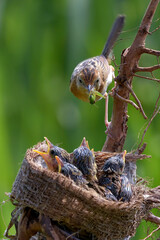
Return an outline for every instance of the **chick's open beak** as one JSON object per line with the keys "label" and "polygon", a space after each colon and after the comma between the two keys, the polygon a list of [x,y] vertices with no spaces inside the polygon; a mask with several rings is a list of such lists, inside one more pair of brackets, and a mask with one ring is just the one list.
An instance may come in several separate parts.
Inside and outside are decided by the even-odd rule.
{"label": "chick's open beak", "polygon": [[49,140],[45,137],[44,137],[47,143],[48,147],[47,152],[42,152],[38,150],[34,149],[32,150],[35,152],[42,156],[42,157],[44,160],[49,169],[53,170],[52,169],[52,164],[53,160],[50,155],[49,152],[50,154],[50,150],[51,146],[53,146]]}
{"label": "chick's open beak", "polygon": [[124,150],[123,155],[123,160],[125,164],[125,157],[127,152],[128,151]]}
{"label": "chick's open beak", "polygon": [[85,137],[84,137],[80,145],[80,147],[88,147],[86,148],[91,149],[89,147],[88,140],[87,142]]}
{"label": "chick's open beak", "polygon": [[62,162],[58,156],[55,156],[56,162],[57,160],[58,168],[58,172],[60,173],[61,172]]}

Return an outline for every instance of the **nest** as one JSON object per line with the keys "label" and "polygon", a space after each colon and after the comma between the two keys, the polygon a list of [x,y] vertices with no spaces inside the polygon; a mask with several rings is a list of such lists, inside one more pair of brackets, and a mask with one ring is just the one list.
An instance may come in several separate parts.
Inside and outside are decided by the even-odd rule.
{"label": "nest", "polygon": [[[21,206],[27,206],[35,210],[40,213],[42,213],[61,224],[62,223],[74,231],[80,229],[92,234],[98,239],[102,239],[113,240],[122,239],[127,236],[135,236],[136,229],[140,222],[146,215],[150,209],[150,208],[145,199],[145,194],[148,190],[141,186],[133,186],[133,195],[130,202],[122,202],[120,201],[116,202],[107,200],[91,188],[86,189],[76,185],[72,180],[59,173],[49,171],[46,167],[42,160],[43,159],[30,149],[27,152],[12,188],[11,199],[19,202]],[[33,147],[35,148],[47,148],[46,144],[43,142]],[[95,158],[98,159],[98,153]]]}

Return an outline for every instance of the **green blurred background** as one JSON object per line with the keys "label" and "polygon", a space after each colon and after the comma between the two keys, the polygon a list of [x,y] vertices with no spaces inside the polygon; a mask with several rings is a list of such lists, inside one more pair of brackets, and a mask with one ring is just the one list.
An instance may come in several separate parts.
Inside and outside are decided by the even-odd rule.
{"label": "green blurred background", "polygon": [[[13,209],[4,192],[10,192],[17,173],[27,149],[42,140],[45,135],[54,143],[64,148],[70,152],[80,144],[81,140],[85,136],[89,142],[90,146],[97,150],[101,149],[105,141],[104,110],[104,99],[92,106],[77,99],[69,92],[69,85],[70,77],[74,67],[82,60],[100,54],[103,48],[113,22],[118,14],[126,14],[126,22],[124,31],[121,35],[121,40],[117,42],[114,51],[116,63],[120,64],[120,55],[123,49],[130,46],[134,38],[149,1],[129,0],[69,0],[63,1],[26,0],[22,1],[14,0],[0,0],[0,153],[1,157],[0,164],[0,239],[3,239],[3,233],[10,219],[10,214]],[[152,155],[151,159],[138,162],[138,175],[150,180],[150,186],[154,187],[160,184],[159,163],[160,121],[158,116],[154,120],[145,137],[145,142],[149,143],[144,153]],[[159,83],[136,78],[133,83],[133,87],[143,106],[148,118],[152,115],[155,103],[159,93]],[[125,145],[127,151],[135,149],[140,141],[146,123],[141,114],[130,105],[128,111],[129,118],[128,125],[128,134]],[[146,46],[152,48],[160,50],[160,30],[147,37]],[[157,59],[151,56],[143,55],[140,62],[142,66],[149,66],[157,63]],[[140,226],[134,239],[145,238],[148,225],[144,221]],[[151,30],[155,29],[160,24],[157,20],[160,16],[160,5],[155,15]],[[112,112],[112,99],[110,99],[109,111],[110,117]],[[154,75],[160,79],[160,74],[158,70]]]}

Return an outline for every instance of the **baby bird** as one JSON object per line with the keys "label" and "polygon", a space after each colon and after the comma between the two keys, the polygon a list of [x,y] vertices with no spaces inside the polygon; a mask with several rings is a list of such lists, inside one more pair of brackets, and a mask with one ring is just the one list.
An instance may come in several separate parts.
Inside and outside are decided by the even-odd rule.
{"label": "baby bird", "polygon": [[118,175],[113,174],[105,175],[105,174],[101,176],[99,180],[99,185],[103,186],[103,188],[104,186],[107,192],[109,190],[117,200],[118,197],[121,189],[121,183],[120,176]]}
{"label": "baby bird", "polygon": [[88,183],[85,178],[84,178],[82,173],[77,167],[72,164],[66,162],[66,163],[63,162],[60,157],[56,156],[55,155],[56,162],[57,160],[59,172],[66,176],[66,177],[70,178],[78,185],[82,185],[82,186],[87,184]]}
{"label": "baby bird", "polygon": [[[68,162],[68,158],[66,158],[66,154],[65,150],[62,149],[63,151],[58,151],[61,150],[59,147],[57,152],[59,155],[59,156],[54,153],[56,152],[52,150],[56,148],[55,147],[46,137],[45,139],[47,142],[48,148],[47,152],[42,152],[35,149],[33,151],[37,153],[42,156],[49,170],[50,169],[52,171],[61,173],[66,176],[70,178],[78,185],[83,185],[87,184],[87,182],[83,177],[83,175],[81,171],[76,167]],[[63,154],[61,153],[63,152]],[[65,151],[65,155],[64,153]],[[57,148],[56,149],[57,151]]]}
{"label": "baby bird", "polygon": [[106,188],[105,192],[105,196],[107,200],[117,201],[117,199],[110,190]]}
{"label": "baby bird", "polygon": [[125,165],[125,160],[126,150],[123,151],[125,152],[116,155],[107,159],[103,167],[102,166],[102,171],[106,174],[114,174],[112,173],[119,175],[121,175],[123,172]]}
{"label": "baby bird", "polygon": [[52,157],[58,156],[60,157],[62,161],[67,162],[71,161],[70,160],[70,154],[65,150],[64,149],[54,145],[46,138],[48,137],[44,137],[45,141],[46,140],[48,146],[49,152],[50,150],[50,155],[54,156]]}
{"label": "baby bird", "polygon": [[95,157],[93,149],[91,150],[90,150],[88,143],[84,137],[81,144],[77,149],[75,149],[71,155],[72,163],[82,172],[85,178],[89,181],[97,181],[97,176],[96,178],[97,170],[97,166],[95,161]]}
{"label": "baby bird", "polygon": [[120,200],[124,202],[127,201],[129,202],[132,196],[132,192],[131,185],[127,177],[128,176],[122,175],[120,176],[121,180],[121,188],[118,198],[118,200]]}

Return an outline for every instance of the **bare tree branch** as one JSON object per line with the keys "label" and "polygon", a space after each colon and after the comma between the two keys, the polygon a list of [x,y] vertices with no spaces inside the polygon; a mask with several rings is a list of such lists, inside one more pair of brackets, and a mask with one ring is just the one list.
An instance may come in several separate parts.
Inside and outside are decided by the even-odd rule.
{"label": "bare tree branch", "polygon": [[140,66],[135,67],[134,72],[150,72],[154,71],[158,69],[160,69],[160,64],[155,65],[150,67],[138,67]]}
{"label": "bare tree branch", "polygon": [[160,217],[156,216],[150,212],[145,220],[156,224],[159,225],[160,225]]}
{"label": "bare tree branch", "polygon": [[[134,93],[131,87],[133,78],[133,71],[138,64],[140,58],[143,53],[151,54],[160,57],[160,51],[149,49],[145,47],[145,41],[147,36],[149,32],[153,17],[159,2],[159,0],[151,0],[149,5],[143,18],[136,36],[131,46],[123,51],[121,55],[121,63],[119,71],[119,74],[116,79],[117,85],[115,90],[119,96],[125,99],[129,99],[131,93],[136,100],[137,104],[145,119],[147,119],[147,117],[144,112],[144,111],[140,102]],[[121,101],[115,97],[114,98],[112,115],[112,119],[107,131],[108,133],[106,140],[102,149],[102,151],[117,152],[122,151],[124,143],[126,138],[128,126],[127,125],[128,115],[127,117],[128,103],[125,101]],[[124,83],[126,82],[130,88],[126,89]]]}
{"label": "bare tree branch", "polygon": [[141,240],[145,240],[149,238],[154,234],[152,233],[158,232],[156,231],[160,230],[160,225],[159,227],[151,232],[146,238],[145,238]]}
{"label": "bare tree branch", "polygon": [[128,99],[126,99],[122,97],[117,93],[116,92],[114,96],[121,101],[125,102],[132,105],[134,107],[138,110],[139,108],[134,102]]}
{"label": "bare tree branch", "polygon": [[153,55],[159,57],[160,55],[160,51],[147,48],[143,47],[141,49],[141,54],[145,53]]}
{"label": "bare tree branch", "polygon": [[126,81],[125,84],[125,85],[131,93],[132,95],[135,99],[137,103],[142,114],[145,120],[146,118],[147,120],[147,117],[144,111],[140,101],[139,100],[136,95],[132,88],[129,86],[129,83],[128,85]]}
{"label": "bare tree branch", "polygon": [[160,82],[160,79],[153,78],[145,76],[137,75],[138,74],[133,74],[133,76],[145,79],[154,81],[159,82]]}
{"label": "bare tree branch", "polygon": [[138,150],[140,148],[143,142],[144,138],[145,135],[151,123],[156,116],[160,111],[160,105],[158,108],[158,102],[160,98],[160,93],[158,97],[159,98],[157,98],[154,111],[151,118],[148,123],[147,127],[146,127],[142,136],[142,138],[140,144],[138,146]]}

